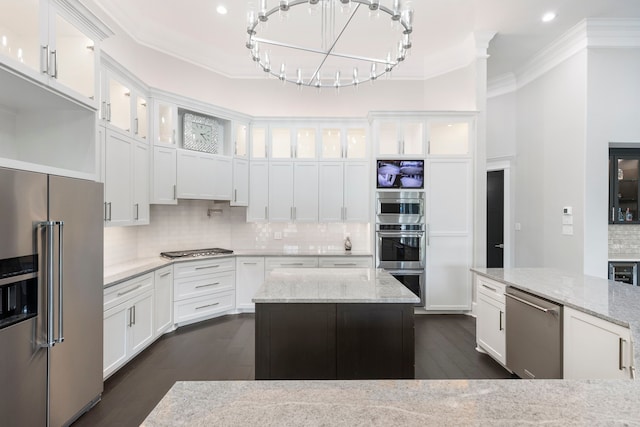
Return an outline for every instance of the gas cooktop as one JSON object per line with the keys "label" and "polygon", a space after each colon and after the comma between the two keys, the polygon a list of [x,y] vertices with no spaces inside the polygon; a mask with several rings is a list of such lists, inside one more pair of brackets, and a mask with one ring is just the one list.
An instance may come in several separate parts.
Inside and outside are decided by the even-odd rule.
{"label": "gas cooktop", "polygon": [[199,257],[219,255],[226,254],[232,254],[233,250],[224,249],[220,248],[210,248],[206,249],[186,250],[179,251],[163,252],[162,251],[161,256],[171,259],[191,257]]}

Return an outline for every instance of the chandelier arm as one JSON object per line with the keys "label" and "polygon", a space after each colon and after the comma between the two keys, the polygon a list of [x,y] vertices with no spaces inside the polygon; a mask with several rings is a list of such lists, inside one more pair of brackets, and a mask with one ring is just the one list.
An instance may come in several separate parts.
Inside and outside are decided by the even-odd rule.
{"label": "chandelier arm", "polygon": [[272,40],[255,37],[254,40],[261,43],[271,45],[314,53],[356,60],[372,63],[371,62],[386,64],[390,63],[393,65],[397,65],[397,61],[388,62],[386,59],[378,59],[355,55],[336,52],[329,52],[317,49],[309,48],[276,41]]}
{"label": "chandelier arm", "polygon": [[310,81],[313,81],[318,75],[322,67],[328,58],[331,54],[335,46],[347,28],[357,12],[361,4],[359,3],[354,10],[340,32],[331,46],[325,54],[324,57],[313,74]]}

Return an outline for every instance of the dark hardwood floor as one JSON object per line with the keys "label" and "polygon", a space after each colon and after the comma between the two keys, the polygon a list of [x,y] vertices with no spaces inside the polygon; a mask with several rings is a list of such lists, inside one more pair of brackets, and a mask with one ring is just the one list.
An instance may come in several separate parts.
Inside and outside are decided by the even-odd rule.
{"label": "dark hardwood floor", "polygon": [[[74,423],[73,427],[128,426],[138,426],[177,380],[254,380],[254,314],[242,314],[223,317],[184,327],[164,336],[106,381],[101,402]],[[417,379],[494,379],[511,378],[510,374],[490,357],[475,350],[475,318],[463,315],[415,315],[415,373]]]}

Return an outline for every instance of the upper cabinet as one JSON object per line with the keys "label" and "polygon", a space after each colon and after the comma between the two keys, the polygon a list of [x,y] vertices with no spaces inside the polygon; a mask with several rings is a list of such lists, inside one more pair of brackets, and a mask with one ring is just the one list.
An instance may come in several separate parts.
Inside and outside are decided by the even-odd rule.
{"label": "upper cabinet", "polygon": [[428,120],[428,154],[432,156],[467,156],[471,154],[471,139],[473,122],[469,119],[449,118],[438,118]]}
{"label": "upper cabinet", "polygon": [[631,223],[636,224],[640,223],[638,216],[639,212],[640,187],[638,186],[640,175],[640,149],[610,148],[609,167],[609,223],[622,224],[627,224]]}
{"label": "upper cabinet", "polygon": [[112,34],[92,13],[78,2],[69,0],[3,0],[0,18],[0,62],[23,75],[49,86],[64,95],[72,98],[94,109],[98,109],[98,66],[100,41]]}
{"label": "upper cabinet", "polygon": [[124,70],[118,70],[119,66],[108,58],[103,58],[101,96],[101,118],[104,124],[125,132],[140,141],[149,143],[149,112],[150,111],[147,92],[144,84]]}
{"label": "upper cabinet", "polygon": [[248,157],[249,151],[249,125],[245,122],[233,122],[233,132],[234,154],[235,156],[247,158]]}
{"label": "upper cabinet", "polygon": [[320,159],[333,161],[342,159],[357,160],[364,160],[368,159],[367,130],[365,126],[344,127],[334,126],[321,127],[320,134],[321,139],[320,144]]}
{"label": "upper cabinet", "polygon": [[374,120],[374,130],[377,142],[377,154],[381,156],[424,156],[425,152],[425,120],[421,118],[409,118],[395,119],[383,118],[385,119]]}

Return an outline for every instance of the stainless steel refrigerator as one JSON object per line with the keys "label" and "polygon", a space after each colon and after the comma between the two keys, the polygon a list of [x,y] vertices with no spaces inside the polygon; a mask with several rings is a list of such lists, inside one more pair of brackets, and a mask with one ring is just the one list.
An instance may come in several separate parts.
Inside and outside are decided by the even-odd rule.
{"label": "stainless steel refrigerator", "polygon": [[103,326],[103,226],[102,219],[103,185],[96,182],[0,168],[0,426],[55,426],[68,425],[98,401],[103,389],[102,372]]}

